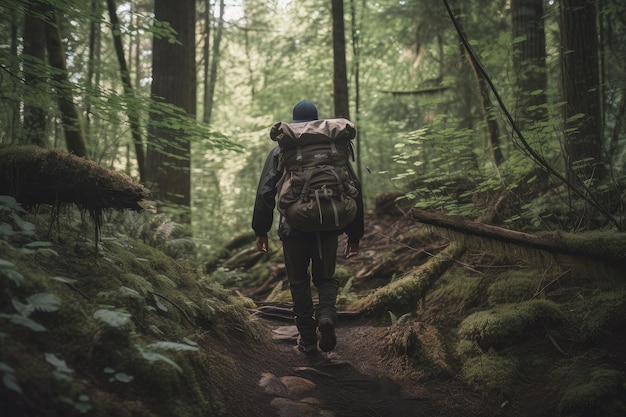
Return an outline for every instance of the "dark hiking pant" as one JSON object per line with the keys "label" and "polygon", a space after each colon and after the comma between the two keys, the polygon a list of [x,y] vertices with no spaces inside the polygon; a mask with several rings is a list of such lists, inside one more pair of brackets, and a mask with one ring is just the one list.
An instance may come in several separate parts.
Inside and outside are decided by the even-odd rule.
{"label": "dark hiking pant", "polygon": [[[322,233],[309,233],[294,237],[283,237],[283,248],[286,271],[293,301],[293,310],[295,322],[301,337],[301,343],[306,346],[317,345],[316,320],[323,316],[331,317],[334,323],[337,319],[336,304],[339,282],[334,276],[338,243],[338,234]],[[311,279],[316,288],[319,296],[319,303],[314,307],[311,290]]]}

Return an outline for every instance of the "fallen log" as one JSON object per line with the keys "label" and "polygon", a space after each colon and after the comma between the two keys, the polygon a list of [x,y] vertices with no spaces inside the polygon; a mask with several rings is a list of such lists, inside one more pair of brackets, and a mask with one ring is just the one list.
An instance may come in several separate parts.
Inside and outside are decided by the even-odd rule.
{"label": "fallen log", "polygon": [[125,175],[98,165],[94,162],[57,149],[46,149],[34,146],[0,146],[0,195],[11,196],[25,208],[30,209],[46,203],[58,209],[62,204],[74,204],[79,210],[88,212],[94,221],[96,254],[100,229],[103,219],[103,212],[108,209],[142,211],[141,203],[150,195],[148,190]]}
{"label": "fallen log", "polygon": [[29,208],[42,204],[57,205],[67,203],[73,203],[81,210],[89,211],[98,224],[101,220],[102,212],[107,209],[142,211],[141,202],[148,197],[148,190],[125,175],[102,167],[91,161],[57,149],[46,149],[34,146],[1,146],[0,151],[0,195],[8,195],[13,197],[25,207]]}
{"label": "fallen log", "polygon": [[355,310],[365,316],[381,316],[389,310],[397,316],[416,311],[419,302],[423,300],[429,290],[440,276],[465,252],[465,246],[453,242],[442,251],[434,256],[426,263],[404,276],[377,290],[350,306],[350,310]]}
{"label": "fallen log", "polygon": [[[564,262],[573,262],[580,264],[581,259],[595,261],[612,266],[626,266],[626,233],[607,231],[596,231],[581,233],[547,232],[539,234],[530,234],[495,226],[468,220],[459,216],[451,216],[443,214],[414,209],[411,213],[413,218],[422,223],[442,228],[455,234],[450,238],[472,247],[487,248],[501,255],[516,256],[531,262],[536,261],[543,265],[551,261],[560,264]],[[519,250],[512,247],[517,246]]]}

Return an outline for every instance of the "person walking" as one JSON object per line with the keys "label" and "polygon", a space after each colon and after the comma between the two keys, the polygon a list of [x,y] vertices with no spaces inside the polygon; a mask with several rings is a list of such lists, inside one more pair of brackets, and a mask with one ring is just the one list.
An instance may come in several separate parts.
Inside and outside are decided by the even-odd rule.
{"label": "person walking", "polygon": [[[285,267],[293,302],[293,311],[294,319],[299,335],[297,348],[305,354],[311,356],[317,355],[319,351],[328,352],[332,351],[336,345],[335,327],[337,320],[336,300],[339,288],[339,282],[334,276],[336,264],[339,235],[344,234],[348,236],[344,253],[347,258],[358,254],[360,240],[364,233],[364,218],[361,185],[348,160],[347,168],[352,181],[358,191],[356,199],[356,215],[353,221],[340,230],[322,231],[304,231],[293,228],[281,214],[277,233],[282,242]],[[253,213],[252,226],[256,236],[256,244],[258,251],[268,252],[268,233],[273,224],[277,190],[284,168],[281,163],[281,148],[277,146],[268,153],[259,181]],[[318,119],[318,111],[316,106],[308,100],[304,100],[293,106],[291,124],[312,122]],[[318,303],[314,306],[311,289],[311,279],[318,292]],[[318,330],[320,337],[318,346]]]}

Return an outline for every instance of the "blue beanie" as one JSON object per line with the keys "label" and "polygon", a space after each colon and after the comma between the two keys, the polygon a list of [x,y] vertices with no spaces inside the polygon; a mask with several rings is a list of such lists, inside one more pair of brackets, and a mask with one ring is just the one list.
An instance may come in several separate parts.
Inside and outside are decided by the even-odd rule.
{"label": "blue beanie", "polygon": [[311,121],[314,120],[318,120],[318,111],[315,105],[311,102],[307,100],[303,100],[294,106],[292,114],[293,118],[292,122],[294,123]]}

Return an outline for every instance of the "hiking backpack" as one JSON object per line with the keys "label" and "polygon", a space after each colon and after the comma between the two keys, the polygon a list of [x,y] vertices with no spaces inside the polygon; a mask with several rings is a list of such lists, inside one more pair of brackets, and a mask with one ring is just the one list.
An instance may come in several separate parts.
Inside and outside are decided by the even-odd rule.
{"label": "hiking backpack", "polygon": [[345,118],[317,120],[301,123],[278,123],[272,127],[270,134],[271,139],[277,142],[281,150],[279,166],[284,173],[277,186],[278,192],[278,210],[293,228],[307,232],[340,230],[353,221],[356,215],[358,192],[348,168],[350,157],[354,159],[351,141],[356,135],[354,124]]}

